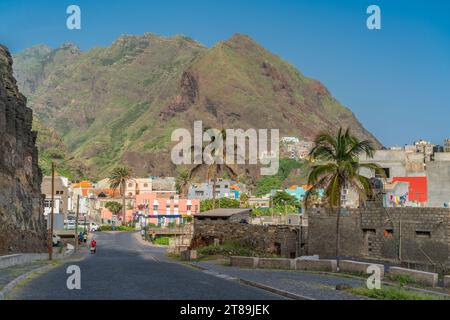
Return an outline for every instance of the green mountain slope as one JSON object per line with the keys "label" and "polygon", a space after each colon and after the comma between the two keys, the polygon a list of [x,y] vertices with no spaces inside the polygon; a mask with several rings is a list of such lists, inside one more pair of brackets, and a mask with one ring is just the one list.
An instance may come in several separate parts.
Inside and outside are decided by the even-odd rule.
{"label": "green mountain slope", "polygon": [[175,168],[170,161],[170,136],[173,129],[181,127],[191,130],[194,120],[203,120],[205,126],[224,128],[279,128],[282,135],[295,135],[311,140],[321,130],[332,130],[340,126],[350,126],[359,137],[372,139],[379,145],[375,138],[357,121],[352,112],[339,104],[319,82],[305,77],[292,66],[264,49],[247,36],[237,35],[208,49],[190,38],[181,36],[169,37],[159,37],[152,34],[141,36],[122,36],[109,47],[80,52],[74,45],[66,44],[55,50],[42,46],[29,49],[15,56],[15,72],[19,85],[28,98],[37,118],[46,126],[54,129],[71,155],[83,162],[93,177],[103,177],[116,165],[123,162],[133,167],[136,173],[158,175],[173,174]]}

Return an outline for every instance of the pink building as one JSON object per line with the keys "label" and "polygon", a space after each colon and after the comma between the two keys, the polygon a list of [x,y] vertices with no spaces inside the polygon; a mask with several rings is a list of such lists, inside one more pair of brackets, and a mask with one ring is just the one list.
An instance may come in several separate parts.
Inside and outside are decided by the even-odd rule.
{"label": "pink building", "polygon": [[[102,223],[109,224],[113,222],[117,225],[121,225],[122,223],[122,212],[120,212],[117,216],[113,216],[112,212],[106,208],[102,208],[100,213],[102,221]],[[134,220],[134,210],[126,209],[126,222],[129,223],[129,222]]]}
{"label": "pink building", "polygon": [[146,224],[167,225],[171,222],[176,224],[183,223],[189,218],[200,211],[200,201],[196,199],[179,199],[178,196],[165,197],[155,192],[145,193],[136,195],[135,210],[138,213],[147,217]]}

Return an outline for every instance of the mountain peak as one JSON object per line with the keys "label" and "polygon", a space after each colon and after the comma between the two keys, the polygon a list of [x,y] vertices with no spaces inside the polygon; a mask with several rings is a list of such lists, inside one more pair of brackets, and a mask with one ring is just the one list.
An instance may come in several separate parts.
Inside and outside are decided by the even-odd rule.
{"label": "mountain peak", "polygon": [[253,39],[249,36],[244,34],[239,33],[235,33],[231,38],[224,42],[226,44],[233,47],[238,46],[242,46],[249,47],[251,46],[256,47],[260,47],[260,45]]}
{"label": "mountain peak", "polygon": [[63,43],[57,50],[67,51],[71,53],[72,54],[80,54],[81,52],[80,48],[75,44],[70,42],[66,42],[68,43]]}

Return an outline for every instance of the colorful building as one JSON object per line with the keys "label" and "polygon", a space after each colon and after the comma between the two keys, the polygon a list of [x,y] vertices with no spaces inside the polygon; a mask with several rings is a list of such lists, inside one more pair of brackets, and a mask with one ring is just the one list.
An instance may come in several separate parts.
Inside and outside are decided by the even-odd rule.
{"label": "colorful building", "polygon": [[[285,188],[285,192],[295,197],[299,201],[303,201],[306,194],[308,190],[309,190],[313,187],[309,185],[305,185],[297,186],[299,185],[294,185],[290,187],[286,189]],[[319,195],[322,196],[323,196],[324,192],[323,190],[318,190]]]}
{"label": "colorful building", "polygon": [[428,198],[427,177],[419,176],[421,177],[394,177],[392,182],[405,182],[409,183],[408,196],[408,201],[411,202],[417,202],[415,203],[426,205]]}
{"label": "colorful building", "polygon": [[135,210],[136,214],[142,217],[146,217],[144,224],[152,224],[166,226],[171,223],[180,224],[184,223],[196,213],[200,212],[200,201],[196,199],[181,199],[177,196],[165,197],[161,197],[156,191],[151,193],[144,193],[136,195]]}

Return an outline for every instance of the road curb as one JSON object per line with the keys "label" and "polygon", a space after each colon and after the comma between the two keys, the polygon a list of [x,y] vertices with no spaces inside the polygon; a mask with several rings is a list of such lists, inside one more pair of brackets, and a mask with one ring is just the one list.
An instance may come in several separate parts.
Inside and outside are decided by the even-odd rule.
{"label": "road curb", "polygon": [[[36,268],[22,275],[21,275],[14,279],[6,285],[4,286],[2,290],[0,290],[0,301],[5,300],[7,295],[22,281],[34,274],[48,271],[59,266],[59,264],[49,264],[38,268]],[[65,253],[59,260],[67,262],[75,253],[75,250],[71,250],[69,253]],[[84,258],[86,257],[82,257],[82,261]]]}
{"label": "road curb", "polygon": [[[264,290],[282,296],[295,300],[316,300],[316,299],[309,297],[297,294],[283,290],[279,289],[266,285],[252,281],[236,277],[232,277],[234,278],[236,282],[249,286]],[[186,264],[201,271],[212,271],[205,267],[190,263]]]}
{"label": "road curb", "polygon": [[1,290],[0,291],[0,300],[5,300],[7,295],[17,286],[17,284],[26,279],[32,275],[36,273],[47,271],[57,266],[55,265],[50,264],[45,266],[34,269],[24,274],[19,276],[10,282]]}

